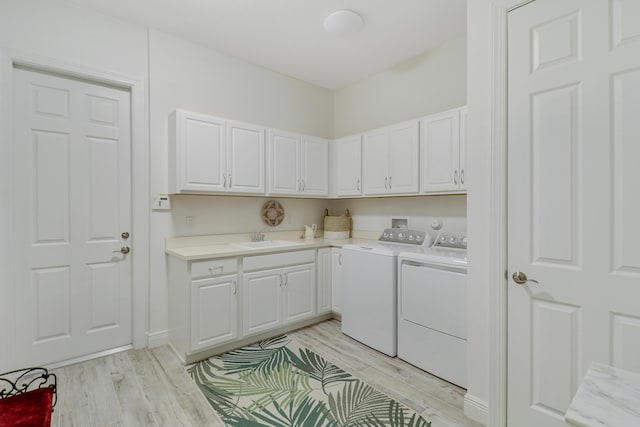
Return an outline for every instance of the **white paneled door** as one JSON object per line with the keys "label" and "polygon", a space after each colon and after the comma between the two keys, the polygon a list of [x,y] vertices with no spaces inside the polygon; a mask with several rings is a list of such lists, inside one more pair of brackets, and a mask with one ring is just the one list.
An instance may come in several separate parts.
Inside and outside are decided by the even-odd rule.
{"label": "white paneled door", "polygon": [[590,363],[596,361],[640,372],[640,202],[638,185],[640,180],[640,9],[638,0],[587,1],[571,0],[536,0],[509,13],[508,24],[508,360],[508,425],[521,427],[536,426],[565,426],[563,416]]}
{"label": "white paneled door", "polygon": [[14,313],[15,325],[13,363],[19,366],[47,364],[123,346],[132,343],[132,312],[131,253],[125,254],[132,238],[127,236],[131,227],[130,95],[127,91],[25,69],[15,68],[14,72],[13,115],[13,179]]}

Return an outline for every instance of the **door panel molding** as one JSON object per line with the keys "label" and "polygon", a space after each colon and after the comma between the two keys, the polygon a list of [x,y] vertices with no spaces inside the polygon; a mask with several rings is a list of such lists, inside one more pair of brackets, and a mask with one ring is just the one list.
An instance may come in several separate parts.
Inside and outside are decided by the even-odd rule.
{"label": "door panel molding", "polygon": [[[147,90],[147,83],[144,77],[100,70],[85,64],[77,64],[46,57],[30,55],[20,51],[0,48],[0,142],[0,184],[0,235],[5,236],[11,235],[12,225],[13,196],[11,190],[13,186],[12,178],[14,171],[10,160],[13,155],[10,141],[13,133],[12,113],[13,75],[14,68],[27,68],[40,72],[56,74],[66,78],[78,79],[92,83],[102,84],[128,90],[130,94],[131,104],[131,146],[132,180],[131,187],[132,209],[132,225],[130,242],[135,251],[132,255],[132,301],[133,305],[132,336],[134,349],[147,347],[148,324],[149,244],[149,231],[148,227],[150,212],[148,200],[149,188],[149,152]],[[3,326],[0,331],[0,348],[12,348],[9,344],[13,341],[14,321],[13,308],[11,303],[14,299],[13,286],[15,277],[10,239],[2,239],[0,246],[0,292],[3,296],[0,300],[0,322]],[[0,351],[0,371],[12,369],[13,355]],[[105,114],[104,109],[100,109],[101,115]]]}

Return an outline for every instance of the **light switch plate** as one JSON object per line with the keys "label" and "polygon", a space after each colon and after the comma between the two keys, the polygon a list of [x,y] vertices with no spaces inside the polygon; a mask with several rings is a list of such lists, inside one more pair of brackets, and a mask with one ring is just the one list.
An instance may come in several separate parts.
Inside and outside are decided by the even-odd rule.
{"label": "light switch plate", "polygon": [[170,198],[168,194],[163,194],[155,193],[152,197],[152,210],[171,210]]}

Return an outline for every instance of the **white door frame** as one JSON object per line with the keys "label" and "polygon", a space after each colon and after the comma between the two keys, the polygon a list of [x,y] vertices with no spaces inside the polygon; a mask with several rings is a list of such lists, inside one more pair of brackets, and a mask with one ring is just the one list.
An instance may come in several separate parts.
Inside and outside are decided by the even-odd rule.
{"label": "white door frame", "polygon": [[[132,174],[132,218],[131,241],[133,250],[132,269],[132,339],[134,349],[147,347],[149,284],[149,222],[150,218],[149,195],[149,162],[147,84],[144,78],[115,73],[45,57],[31,56],[18,51],[6,49],[0,51],[0,202],[0,236],[7,236],[0,240],[0,323],[0,348],[8,348],[13,339],[15,315],[13,305],[13,265],[10,234],[13,225],[12,212],[12,184],[13,168],[12,161],[12,114],[13,70],[16,65],[46,72],[51,72],[67,77],[88,80],[92,82],[106,84],[129,90],[131,94],[131,152]],[[11,363],[6,354],[0,351],[0,372]]]}
{"label": "white door frame", "polygon": [[507,112],[507,21],[509,12],[535,0],[493,0],[492,5],[492,53],[491,126],[491,143],[490,236],[491,247],[490,260],[490,344],[489,427],[505,427],[507,419],[507,305],[508,283],[506,275],[507,267]]}

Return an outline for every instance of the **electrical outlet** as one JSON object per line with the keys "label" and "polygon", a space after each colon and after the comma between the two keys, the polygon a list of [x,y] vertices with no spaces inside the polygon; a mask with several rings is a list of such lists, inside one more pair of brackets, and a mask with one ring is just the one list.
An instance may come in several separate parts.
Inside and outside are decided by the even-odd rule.
{"label": "electrical outlet", "polygon": [[194,224],[194,217],[192,216],[186,216],[185,219],[185,224],[186,228],[193,228]]}

